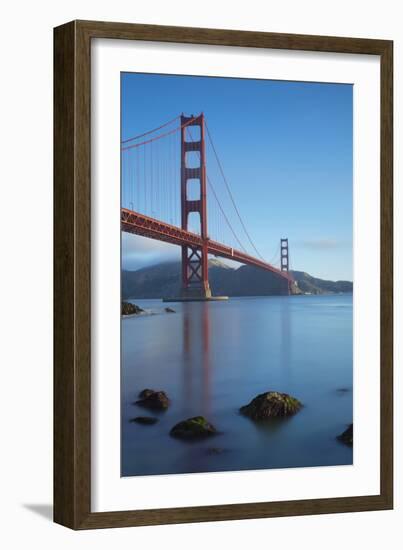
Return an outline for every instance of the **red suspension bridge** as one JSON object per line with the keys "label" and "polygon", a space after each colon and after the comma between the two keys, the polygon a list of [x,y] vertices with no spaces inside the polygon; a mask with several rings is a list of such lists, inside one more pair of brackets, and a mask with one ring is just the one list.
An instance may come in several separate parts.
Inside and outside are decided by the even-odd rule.
{"label": "red suspension bridge", "polygon": [[[254,244],[239,211],[203,114],[188,117],[181,115],[152,130],[125,140],[121,142],[122,165],[122,193],[121,226],[123,231],[181,246],[182,252],[182,299],[212,299],[208,274],[208,254],[222,257],[269,271],[284,280],[285,292],[290,292],[292,277],[289,271],[289,258],[288,239],[280,239],[280,246],[276,254],[270,262],[265,261]],[[206,170],[206,140],[216,164]],[[222,181],[224,193],[220,196],[212,181]]]}

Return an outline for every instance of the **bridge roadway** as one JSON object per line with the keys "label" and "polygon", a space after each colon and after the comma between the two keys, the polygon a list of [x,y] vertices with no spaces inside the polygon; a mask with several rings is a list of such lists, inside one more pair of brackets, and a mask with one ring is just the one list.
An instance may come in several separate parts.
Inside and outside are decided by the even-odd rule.
{"label": "bridge roadway", "polygon": [[[144,215],[128,209],[121,208],[121,227],[123,231],[181,246],[185,245],[190,247],[201,248],[206,244],[200,235],[184,230],[180,228]],[[245,264],[255,266],[274,273],[292,282],[292,276],[284,271],[278,269],[270,264],[256,258],[238,250],[207,238],[207,253],[217,256],[232,260]]]}

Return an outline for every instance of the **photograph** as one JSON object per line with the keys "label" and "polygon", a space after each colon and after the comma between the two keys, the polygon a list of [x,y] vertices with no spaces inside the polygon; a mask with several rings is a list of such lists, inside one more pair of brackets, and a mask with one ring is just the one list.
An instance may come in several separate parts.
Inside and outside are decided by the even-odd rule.
{"label": "photograph", "polygon": [[346,466],[353,465],[353,84],[347,84],[186,75],[121,72],[121,182],[121,477],[271,469]]}

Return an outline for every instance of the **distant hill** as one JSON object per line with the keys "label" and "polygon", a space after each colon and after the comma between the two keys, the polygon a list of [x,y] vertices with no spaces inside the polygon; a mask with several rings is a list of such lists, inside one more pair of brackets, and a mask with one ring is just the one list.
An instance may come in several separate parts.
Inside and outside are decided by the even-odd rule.
{"label": "distant hill", "polygon": [[333,281],[316,278],[304,272],[298,271],[292,271],[293,278],[298,282],[298,286],[302,293],[321,294],[350,293],[353,291],[353,283],[349,281]]}
{"label": "distant hill", "polygon": [[[245,265],[238,268],[233,268],[216,259],[210,259],[209,264],[209,280],[213,295],[242,296],[283,295],[287,294],[287,284],[285,280],[270,272],[250,266]],[[173,297],[180,296],[181,262],[168,262],[132,271],[122,271],[122,298],[152,298]],[[306,273],[298,271],[291,272],[298,285],[292,291],[296,294],[306,293],[315,294],[327,294],[353,291],[353,283],[346,281],[328,281],[315,278]]]}

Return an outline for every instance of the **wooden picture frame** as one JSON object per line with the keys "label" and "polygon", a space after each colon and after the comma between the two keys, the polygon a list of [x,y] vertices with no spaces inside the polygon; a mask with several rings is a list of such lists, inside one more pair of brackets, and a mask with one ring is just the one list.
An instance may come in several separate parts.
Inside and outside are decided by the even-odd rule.
{"label": "wooden picture frame", "polygon": [[[354,38],[343,38],[210,29],[83,21],[74,21],[56,28],[54,34],[54,349],[54,521],[73,529],[101,528],[285,516],[391,509],[393,505],[393,376],[392,369],[393,323],[392,189],[393,167],[393,45],[391,41]],[[363,54],[380,56],[381,62],[381,356],[381,494],[367,496],[145,510],[134,510],[92,513],[90,498],[91,461],[90,366],[91,349],[90,234],[91,206],[90,181],[90,122],[91,42],[92,38],[103,38],[280,49]]]}

